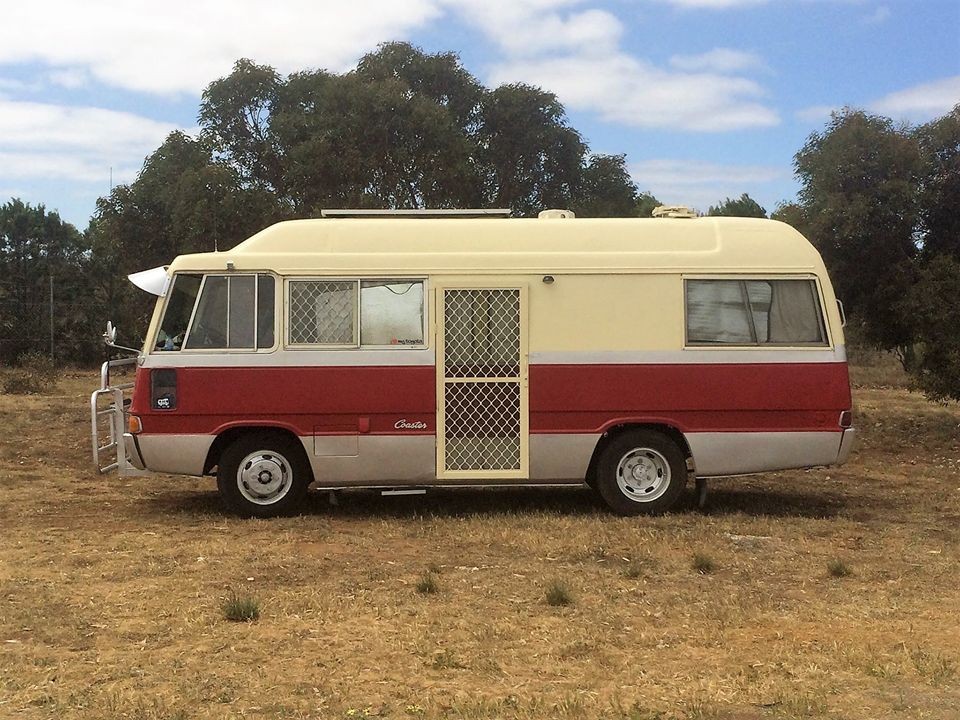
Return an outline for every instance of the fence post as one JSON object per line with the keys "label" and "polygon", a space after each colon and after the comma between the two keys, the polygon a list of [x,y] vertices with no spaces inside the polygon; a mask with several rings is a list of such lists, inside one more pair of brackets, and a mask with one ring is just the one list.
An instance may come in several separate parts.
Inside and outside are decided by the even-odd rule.
{"label": "fence post", "polygon": [[54,282],[52,272],[49,277],[49,291],[50,307],[49,311],[50,331],[50,358],[53,363],[55,361],[54,354],[54,339],[55,335],[54,330]]}

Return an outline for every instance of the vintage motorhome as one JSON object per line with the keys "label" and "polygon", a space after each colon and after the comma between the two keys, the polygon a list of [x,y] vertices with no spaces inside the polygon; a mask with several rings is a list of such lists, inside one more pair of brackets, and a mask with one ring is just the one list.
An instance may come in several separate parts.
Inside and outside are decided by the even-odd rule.
{"label": "vintage motorhome", "polygon": [[[843,463],[850,451],[854,434],[840,309],[818,251],[792,227],[771,220],[676,217],[652,219],[576,219],[564,211],[548,211],[536,219],[510,219],[476,211],[465,217],[364,215],[283,222],[267,228],[229,251],[180,256],[158,274],[156,309],[137,366],[129,408],[105,365],[103,387],[92,396],[95,457],[116,449],[120,458],[109,467],[196,476],[215,474],[225,504],[241,514],[267,516],[295,509],[309,487],[405,489],[467,485],[591,484],[617,513],[663,512],[677,501],[689,476],[703,478]],[[96,421],[108,418],[114,441],[100,447]]]}

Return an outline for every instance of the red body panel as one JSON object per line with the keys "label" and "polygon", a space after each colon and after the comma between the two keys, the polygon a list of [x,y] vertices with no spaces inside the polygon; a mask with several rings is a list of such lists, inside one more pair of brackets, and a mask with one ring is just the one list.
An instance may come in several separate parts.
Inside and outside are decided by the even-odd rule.
{"label": "red body panel", "polygon": [[[597,433],[622,421],[662,422],[686,432],[747,431],[838,431],[839,412],[852,408],[846,363],[767,363],[759,364],[638,364],[530,365],[529,372],[530,433]],[[132,412],[141,417],[144,434],[216,434],[234,425],[273,425],[285,427],[302,436],[364,432],[395,435],[436,434],[436,370],[433,366],[329,367],[270,367],[177,368],[177,409],[167,411],[150,408],[150,369],[138,368]],[[424,429],[396,428],[401,419],[409,424],[425,423]]]}

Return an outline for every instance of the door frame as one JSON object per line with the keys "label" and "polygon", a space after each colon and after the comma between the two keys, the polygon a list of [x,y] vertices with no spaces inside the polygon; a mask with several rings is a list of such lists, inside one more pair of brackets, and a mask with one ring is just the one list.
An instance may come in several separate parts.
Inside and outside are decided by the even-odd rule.
{"label": "door frame", "polygon": [[[477,281],[454,281],[434,280],[431,287],[435,292],[434,308],[436,348],[436,390],[437,394],[436,421],[436,462],[437,478],[445,480],[510,479],[524,480],[529,479],[529,395],[528,341],[529,329],[528,283],[522,280],[511,281],[505,280],[492,281],[484,279]],[[446,470],[445,455],[445,387],[448,383],[445,373],[445,294],[446,290],[519,290],[519,377],[515,379],[520,389],[520,469],[500,470]],[[464,382],[464,378],[449,378],[451,382]],[[515,378],[504,378],[505,382]],[[483,379],[488,382],[495,379]]]}

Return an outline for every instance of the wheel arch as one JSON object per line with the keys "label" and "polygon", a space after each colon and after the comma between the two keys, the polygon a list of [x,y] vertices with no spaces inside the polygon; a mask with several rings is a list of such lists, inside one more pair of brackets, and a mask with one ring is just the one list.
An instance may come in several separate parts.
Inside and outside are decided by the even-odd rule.
{"label": "wheel arch", "polygon": [[588,465],[586,480],[590,485],[595,477],[599,459],[607,445],[615,438],[624,433],[635,430],[650,430],[658,432],[670,438],[678,447],[684,455],[689,469],[693,471],[693,455],[689,444],[682,430],[670,421],[623,421],[614,423],[606,427],[603,431],[595,446]]}
{"label": "wheel arch", "polygon": [[[303,447],[301,438],[291,427],[280,424],[233,424],[220,428],[214,441],[211,445],[207,453],[203,468],[203,475],[214,475],[214,470],[219,464],[222,454],[226,448],[238,439],[246,435],[260,433],[272,433],[283,436],[299,447]],[[308,456],[304,450],[308,466],[310,465]]]}

